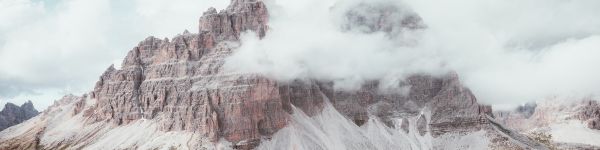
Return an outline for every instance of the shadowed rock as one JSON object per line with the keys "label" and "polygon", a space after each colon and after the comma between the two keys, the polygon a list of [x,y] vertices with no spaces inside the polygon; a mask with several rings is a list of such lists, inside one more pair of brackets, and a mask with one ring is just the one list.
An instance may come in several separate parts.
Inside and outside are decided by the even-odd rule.
{"label": "shadowed rock", "polygon": [[34,107],[31,101],[28,101],[20,106],[18,106],[12,103],[7,103],[2,111],[0,111],[0,131],[5,129],[11,126],[18,124],[27,120],[35,116],[39,113]]}

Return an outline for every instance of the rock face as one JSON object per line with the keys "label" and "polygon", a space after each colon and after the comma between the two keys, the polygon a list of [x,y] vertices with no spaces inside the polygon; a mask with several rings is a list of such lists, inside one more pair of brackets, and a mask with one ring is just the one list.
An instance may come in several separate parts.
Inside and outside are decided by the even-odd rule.
{"label": "rock face", "polygon": [[264,4],[259,1],[250,1],[234,0],[228,8],[218,13],[214,8],[209,9],[200,20],[199,34],[185,33],[174,38],[170,41],[149,37],[128,53],[123,62],[121,71],[110,67],[101,77],[92,93],[92,98],[98,99],[98,104],[92,113],[85,115],[97,121],[107,120],[119,124],[125,124],[143,118],[160,120],[162,130],[185,130],[201,132],[215,141],[222,138],[235,143],[255,143],[262,137],[269,136],[287,124],[288,114],[292,113],[291,104],[312,115],[319,113],[325,97],[329,98],[337,109],[357,123],[364,122],[368,119],[368,106],[376,104],[384,109],[377,110],[378,116],[384,118],[398,117],[394,114],[416,114],[424,108],[428,108],[432,113],[430,121],[432,132],[437,135],[457,129],[473,131],[478,130],[485,113],[469,90],[462,87],[456,74],[440,77],[417,75],[410,77],[405,85],[412,87],[408,95],[397,93],[381,93],[377,81],[367,84],[357,91],[337,91],[333,89],[333,84],[326,81],[300,81],[289,83],[279,83],[259,75],[225,72],[222,68],[225,59],[232,51],[241,32],[246,31],[254,31],[260,36],[264,36],[267,29],[268,13]]}
{"label": "rock face", "polygon": [[582,105],[579,110],[577,114],[577,118],[583,121],[585,121],[588,128],[593,129],[600,130],[600,105],[598,101],[591,100],[587,100],[587,101],[582,102]]}
{"label": "rock face", "polygon": [[[200,34],[185,33],[174,38],[170,41],[150,37],[143,41],[129,53],[123,62],[121,71],[110,67],[101,77],[92,93],[92,98],[99,100],[94,112],[86,115],[97,121],[108,120],[117,124],[124,124],[143,118],[160,120],[162,130],[180,130],[197,131],[215,141],[224,138],[230,141],[238,142],[244,140],[257,140],[262,136],[271,134],[286,125],[285,103],[276,82],[256,75],[239,74],[221,71],[225,57],[231,53],[240,32],[251,30],[263,35],[267,29],[266,22],[268,18],[265,6],[262,2],[234,0],[227,9],[218,13],[214,8],[209,9],[200,20]],[[306,90],[311,90],[316,87],[306,87]]]}
{"label": "rock face", "polygon": [[562,98],[558,97],[552,97],[536,103],[528,103],[512,111],[502,111],[494,112],[497,121],[514,130],[525,134],[540,133],[551,135],[552,144],[559,149],[600,149],[600,144],[597,139],[600,135],[598,131],[600,128],[598,125],[600,118],[600,106],[598,101],[589,98],[581,99]]}
{"label": "rock face", "polygon": [[563,99],[557,100],[551,99],[546,102],[541,102],[540,104],[532,103],[528,103],[522,106],[519,106],[515,111],[503,111],[495,112],[496,119],[508,126],[520,130],[527,130],[535,128],[546,127],[553,124],[570,120],[582,121],[588,128],[593,129],[600,130],[600,125],[598,124],[600,120],[600,105],[598,101],[592,99],[574,100],[569,100]]}
{"label": "rock face", "polygon": [[[420,135],[430,134],[435,137],[448,133],[462,133],[482,130],[495,131],[487,116],[491,114],[491,108],[479,104],[470,90],[462,86],[456,72],[440,76],[419,74],[408,77],[405,81],[396,84],[400,87],[410,87],[407,93],[382,90],[378,81],[371,81],[354,91],[335,90],[332,82],[307,79],[288,82],[279,82],[257,74],[245,74],[223,70],[224,61],[239,44],[239,37],[241,32],[251,31],[262,37],[267,34],[268,11],[262,1],[250,0],[232,0],[230,6],[219,12],[212,8],[205,12],[200,19],[199,34],[185,32],[170,40],[148,37],[128,53],[119,69],[110,66],[101,76],[92,92],[87,96],[74,100],[72,115],[82,117],[88,126],[106,123],[112,126],[127,126],[146,119],[158,122],[158,129],[165,132],[172,131],[192,132],[215,142],[223,139],[232,143],[232,148],[251,149],[259,145],[261,140],[269,139],[274,133],[287,126],[294,111],[294,107],[311,116],[320,114],[329,99],[334,108],[357,125],[363,125],[371,118],[380,120],[390,127],[398,117],[404,120],[418,116],[418,131]],[[391,32],[397,29],[421,29],[419,17],[404,17],[407,19],[396,22],[391,26],[378,26],[368,23],[362,25],[372,26],[371,31]],[[69,140],[52,143],[54,148],[85,146],[86,141],[73,141],[68,145]],[[375,13],[395,12],[386,7],[384,11],[375,11]],[[38,133],[48,132],[41,128]],[[408,27],[394,27],[404,25]]]}
{"label": "rock face", "polygon": [[347,10],[343,10],[345,13],[344,20],[344,24],[342,25],[342,29],[347,30],[356,30],[361,32],[370,33],[380,31],[384,32],[391,36],[396,36],[400,33],[413,30],[424,29],[425,27],[420,16],[402,7],[395,4],[380,2],[373,2],[367,3],[363,2],[352,6]]}
{"label": "rock face", "polygon": [[0,111],[0,131],[5,129],[11,126],[18,124],[27,120],[35,116],[39,113],[34,107],[31,101],[29,101],[19,106],[11,103],[7,103],[2,111]]}

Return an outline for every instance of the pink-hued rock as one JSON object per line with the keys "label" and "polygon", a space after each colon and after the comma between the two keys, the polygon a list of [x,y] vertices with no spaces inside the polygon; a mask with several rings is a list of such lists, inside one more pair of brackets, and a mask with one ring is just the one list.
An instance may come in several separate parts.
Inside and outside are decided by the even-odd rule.
{"label": "pink-hued rock", "polygon": [[108,120],[117,124],[125,124],[141,118],[160,120],[162,130],[182,130],[197,131],[216,141],[222,138],[235,142],[246,140],[257,140],[263,136],[268,136],[284,126],[287,120],[287,116],[279,94],[279,87],[276,82],[256,75],[249,75],[226,72],[221,70],[225,57],[230,54],[235,45],[227,41],[236,41],[241,31],[250,30],[264,34],[268,16],[263,2],[249,2],[236,0],[225,10],[218,13],[214,8],[209,9],[200,20],[200,34],[185,33],[174,38],[170,41],[150,37],[143,41],[129,53],[123,62],[122,70],[115,70],[112,66],[101,76],[92,95],[99,100],[94,113],[86,115],[97,121]]}
{"label": "pink-hued rock", "polygon": [[593,129],[600,130],[599,119],[600,121],[600,104],[595,100],[586,98],[586,99],[577,100],[567,99],[548,99],[547,101],[536,104],[530,104],[520,107],[515,111],[510,111],[496,112],[496,119],[507,126],[521,131],[525,131],[537,128],[546,127],[550,126],[554,124],[570,120],[577,120],[586,124],[588,128]]}
{"label": "pink-hued rock", "polygon": [[199,30],[201,34],[206,33],[210,34],[213,41],[234,40],[238,40],[241,32],[249,30],[256,32],[259,37],[264,37],[268,28],[267,24],[269,17],[267,9],[264,3],[258,0],[232,0],[230,6],[218,13],[215,8],[211,8],[203,14],[203,15],[200,19],[200,23]]}
{"label": "pink-hued rock", "polygon": [[600,104],[598,101],[592,100],[589,100],[582,102],[582,106],[581,106],[577,109],[579,110],[576,116],[576,118],[587,122],[586,123],[588,128],[593,129],[600,130]]}

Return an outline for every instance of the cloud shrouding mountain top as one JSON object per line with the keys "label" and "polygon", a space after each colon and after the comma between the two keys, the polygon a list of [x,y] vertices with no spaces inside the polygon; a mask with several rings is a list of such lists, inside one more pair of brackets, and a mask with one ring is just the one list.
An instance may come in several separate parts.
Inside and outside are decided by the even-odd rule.
{"label": "cloud shrouding mountain top", "polygon": [[159,37],[171,37],[186,30],[197,31],[198,17],[211,6],[221,9],[227,5],[229,1],[215,0],[133,0],[129,1],[113,0],[0,0],[0,102],[12,101],[17,103],[21,103],[28,99],[32,99],[37,108],[45,108],[54,100],[68,93],[82,93],[90,90],[100,74],[113,62],[125,56],[126,52],[135,46],[138,42],[151,35]]}
{"label": "cloud shrouding mountain top", "polygon": [[[330,0],[277,0],[268,2],[268,7],[271,13],[270,30],[262,41],[251,35],[245,35],[242,41],[243,45],[228,61],[228,69],[262,73],[283,80],[299,78],[315,78],[335,80],[338,87],[352,88],[366,80],[378,79],[389,80],[401,80],[403,76],[415,73],[428,73],[439,74],[451,70],[457,71],[467,86],[472,89],[481,101],[499,106],[518,104],[551,96],[592,96],[600,94],[600,70],[596,68],[600,61],[600,11],[600,1],[590,0],[567,1],[563,0],[459,0],[455,1],[413,0],[398,1],[390,0],[348,0],[344,1]],[[422,17],[428,28],[422,32],[407,33],[408,39],[388,39],[383,33],[367,34],[359,32],[349,32],[342,29],[344,12],[353,6],[374,3],[383,3],[414,11]],[[415,45],[397,44],[403,40],[417,40]]]}
{"label": "cloud shrouding mountain top", "polygon": [[[352,87],[367,79],[398,80],[409,73],[422,72],[439,74],[449,70],[456,70],[465,82],[481,100],[494,104],[516,104],[550,95],[581,95],[600,94],[600,74],[595,66],[600,63],[600,40],[598,36],[600,29],[600,0],[461,0],[449,1],[427,0],[379,0],[363,1],[370,3],[385,3],[414,11],[422,17],[428,28],[420,33],[407,33],[402,40],[416,40],[418,44],[404,47],[396,41],[391,41],[383,34],[363,34],[359,32],[343,32],[339,29],[340,17],[347,8],[362,1],[356,0],[267,0],[271,18],[271,29],[266,38],[261,41],[248,35],[243,39],[244,45],[228,63],[235,69],[258,71],[284,80],[301,77],[314,77],[336,80],[339,87]],[[229,0],[134,0],[130,1],[112,0],[0,0],[0,102],[13,101],[18,103],[31,98],[38,108],[43,108],[62,95],[73,92],[80,93],[91,89],[98,76],[107,66],[124,56],[126,52],[147,36],[170,37],[187,29],[193,32],[197,27],[197,19],[205,9],[212,5],[219,9],[225,8]]]}

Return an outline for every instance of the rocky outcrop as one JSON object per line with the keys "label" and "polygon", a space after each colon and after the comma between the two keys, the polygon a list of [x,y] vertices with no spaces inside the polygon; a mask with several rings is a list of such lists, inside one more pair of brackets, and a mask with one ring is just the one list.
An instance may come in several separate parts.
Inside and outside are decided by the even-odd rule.
{"label": "rocky outcrop", "polygon": [[217,13],[214,8],[210,8],[200,19],[200,34],[185,33],[177,36],[170,41],[150,37],[143,41],[127,55],[120,70],[109,67],[101,77],[91,95],[95,99],[99,99],[93,113],[86,115],[96,121],[108,120],[117,124],[125,124],[143,118],[160,120],[162,130],[184,130],[200,132],[214,141],[224,138],[233,142],[241,142],[253,144],[263,136],[268,136],[284,126],[287,120],[284,102],[280,93],[280,88],[276,82],[256,75],[240,74],[222,71],[222,67],[225,57],[231,53],[241,32],[246,31],[254,31],[264,36],[267,28],[266,23],[268,16],[265,6],[262,2],[234,0],[227,9]]}
{"label": "rocky outcrop", "polygon": [[587,127],[591,129],[593,129],[600,130],[600,104],[598,101],[592,100],[587,100],[582,102],[581,101],[581,105],[578,110],[579,110],[576,115],[576,118],[586,122]]}
{"label": "rocky outcrop", "polygon": [[600,149],[600,146],[597,141],[599,134],[595,130],[599,130],[598,123],[599,118],[598,115],[600,108],[597,101],[589,98],[580,99],[576,99],[560,97],[552,97],[535,103],[528,103],[518,107],[514,110],[510,111],[501,111],[495,112],[495,120],[509,128],[524,134],[544,134],[550,136],[549,141],[546,142],[559,149]]}
{"label": "rocky outcrop", "polygon": [[583,122],[588,128],[593,129],[600,130],[600,106],[597,100],[589,99],[575,100],[567,99],[550,99],[545,102],[537,103],[528,103],[518,107],[513,111],[501,111],[495,112],[496,119],[508,126],[520,130],[527,130],[535,128],[546,127],[553,124],[570,120],[577,120]]}
{"label": "rocky outcrop", "polygon": [[259,0],[232,0],[230,6],[218,13],[215,8],[211,8],[203,14],[200,20],[200,24],[199,28],[200,34],[206,34],[214,41],[238,40],[240,33],[248,30],[256,32],[259,37],[264,37],[268,28],[267,24],[269,15],[265,4]]}
{"label": "rocky outcrop", "polygon": [[9,103],[5,104],[4,108],[0,113],[0,131],[5,129],[11,126],[18,124],[27,120],[35,116],[39,113],[34,107],[31,101],[27,101],[27,102],[23,104],[20,106],[18,106],[12,103]]}

